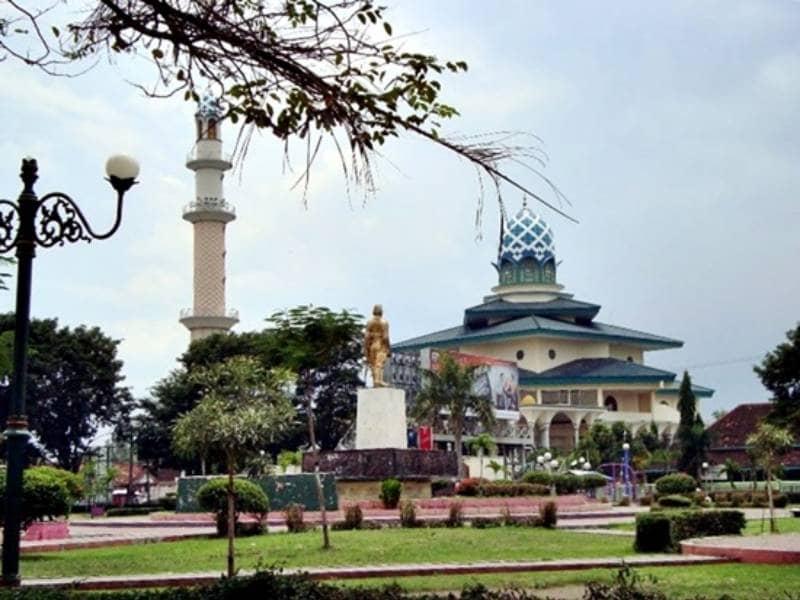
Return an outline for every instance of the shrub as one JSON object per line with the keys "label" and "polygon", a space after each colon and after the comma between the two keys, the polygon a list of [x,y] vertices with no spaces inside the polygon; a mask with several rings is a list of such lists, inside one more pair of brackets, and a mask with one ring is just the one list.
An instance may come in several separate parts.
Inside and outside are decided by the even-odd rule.
{"label": "shrub", "polygon": [[[227,478],[217,478],[209,481],[201,486],[197,492],[197,500],[200,507],[204,510],[214,513],[218,535],[226,535],[228,525],[227,520],[228,482]],[[250,481],[242,479],[234,479],[234,519],[235,527],[238,527],[238,518],[241,513],[251,513],[257,516],[257,521],[263,525],[269,508],[268,498],[262,489],[257,485]]]}
{"label": "shrub", "polygon": [[302,505],[295,503],[291,503],[286,506],[284,512],[285,524],[289,533],[300,533],[306,531],[307,528],[304,522],[304,508]]}
{"label": "shrub", "polygon": [[660,477],[654,484],[659,495],[690,494],[696,490],[697,486],[696,480],[691,476],[684,473],[674,473]]}
{"label": "shrub", "polygon": [[631,505],[631,498],[628,496],[624,496],[620,498],[621,499],[617,502],[617,506],[623,507],[627,507]]}
{"label": "shrub", "polygon": [[502,518],[484,517],[475,517],[471,519],[471,527],[478,529],[495,528],[504,525]]}
{"label": "shrub", "polygon": [[69,495],[72,504],[84,498],[84,484],[82,479],[78,474],[62,469],[50,466],[39,466],[32,469],[38,472],[50,474],[55,478],[63,482]]}
{"label": "shrub", "polygon": [[744,512],[732,510],[711,510],[707,511],[672,511],[656,513],[646,513],[638,515],[636,519],[636,533],[635,550],[642,552],[653,552],[674,551],[678,549],[680,540],[697,537],[740,534],[745,525]]}
{"label": "shrub", "polygon": [[468,496],[475,496],[479,495],[481,486],[485,481],[478,478],[465,478],[458,482],[455,487],[455,492],[457,495]]}
{"label": "shrub", "polygon": [[638,499],[640,506],[645,506],[643,507],[651,506],[653,502],[653,496],[649,494],[642,496]]}
{"label": "shrub", "polygon": [[510,525],[518,527],[539,527],[543,526],[543,523],[541,517],[533,516],[518,516],[512,518],[509,524]]}
{"label": "shrub", "polygon": [[636,535],[634,545],[634,549],[638,552],[664,552],[674,550],[671,529],[671,522],[668,513],[643,513],[636,516]]}
{"label": "shrub", "polygon": [[402,503],[400,510],[400,519],[401,527],[406,528],[412,528],[420,526],[416,516],[416,508],[412,500],[407,500]]}
{"label": "shrub", "polygon": [[[53,469],[48,468],[34,467],[25,470],[23,475],[22,524],[25,529],[36,520],[52,519],[69,514],[71,503],[71,497],[63,478],[59,475],[52,473]],[[0,506],[5,506],[6,476],[5,471],[0,471]]]}
{"label": "shrub", "polygon": [[692,506],[692,500],[684,496],[676,494],[666,496],[659,498],[658,502],[659,506],[666,508],[688,508]]}
{"label": "shrub", "polygon": [[446,523],[447,527],[459,527],[463,526],[463,507],[461,502],[450,502],[448,516]]}
{"label": "shrub", "polygon": [[500,518],[503,525],[511,525],[513,520],[512,514],[508,505],[504,505],[500,511]]}
{"label": "shrub", "polygon": [[589,474],[585,475],[579,476],[579,488],[585,490],[590,490],[603,487],[608,483],[607,479],[603,475],[597,474]]}
{"label": "shrub", "polygon": [[545,486],[549,486],[552,482],[552,478],[550,474],[544,471],[529,471],[524,474],[522,479],[525,483],[536,484]]}
{"label": "shrub", "polygon": [[302,466],[302,454],[299,450],[295,451],[285,449],[280,451],[277,457],[277,463],[283,472],[285,472],[289,466]]}
{"label": "shrub", "polygon": [[539,506],[541,526],[548,528],[555,528],[557,521],[557,506],[555,502],[549,501]]}
{"label": "shrub", "polygon": [[480,495],[485,496],[503,496],[507,497],[520,496],[547,495],[549,492],[549,487],[538,484],[505,482],[493,482],[491,483],[484,483],[479,486]]}
{"label": "shrub", "polygon": [[773,497],[773,504],[775,508],[785,508],[788,504],[788,499],[787,495],[783,494],[775,494]]}
{"label": "shrub", "polygon": [[561,474],[553,474],[553,483],[556,489],[556,493],[560,495],[573,494],[577,492],[581,487],[581,479],[579,476],[569,473],[565,473]]}
{"label": "shrub", "polygon": [[357,504],[350,505],[345,508],[344,517],[344,528],[350,530],[355,530],[362,529],[363,521],[363,513],[361,507]]}
{"label": "shrub", "polygon": [[445,479],[440,479],[431,481],[431,492],[433,497],[453,496],[455,493],[455,484],[453,481]]}
{"label": "shrub", "polygon": [[381,487],[381,491],[379,497],[383,504],[384,508],[391,509],[397,508],[400,500],[402,489],[402,485],[400,481],[393,478],[382,480]]}
{"label": "shrub", "polygon": [[109,517],[134,516],[146,516],[158,509],[152,507],[130,506],[126,506],[124,507],[120,507],[110,508],[106,510],[106,516]]}

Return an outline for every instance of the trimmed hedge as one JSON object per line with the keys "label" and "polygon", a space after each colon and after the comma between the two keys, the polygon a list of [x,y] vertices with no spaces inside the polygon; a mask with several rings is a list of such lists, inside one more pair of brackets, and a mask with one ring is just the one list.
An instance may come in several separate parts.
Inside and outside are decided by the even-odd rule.
{"label": "trimmed hedge", "polygon": [[691,494],[697,489],[697,483],[695,479],[689,475],[684,473],[673,473],[659,478],[655,483],[656,490],[659,495]]}
{"label": "trimmed hedge", "polygon": [[691,499],[681,495],[675,494],[659,498],[658,503],[659,506],[667,508],[690,508],[694,502]]}
{"label": "trimmed hedge", "polygon": [[392,478],[382,481],[381,486],[381,491],[379,497],[383,504],[384,508],[389,509],[397,508],[399,503],[402,491],[402,484],[399,480]]}
{"label": "trimmed hedge", "polygon": [[109,517],[134,516],[143,516],[148,515],[159,510],[158,508],[150,507],[128,506],[130,507],[120,507],[110,508],[106,510],[106,516]]}
{"label": "trimmed hedge", "polygon": [[549,494],[550,490],[548,486],[537,484],[527,483],[498,482],[494,483],[485,483],[480,486],[480,495],[485,496],[504,496],[508,497],[521,496],[536,496]]}
{"label": "trimmed hedge", "polygon": [[523,482],[527,483],[536,484],[547,486],[551,485],[552,479],[550,473],[543,471],[529,471],[524,474],[522,478]]}
{"label": "trimmed hedge", "polygon": [[544,471],[529,471],[522,476],[522,482],[547,486],[555,485],[557,494],[573,494],[581,490],[585,491],[594,489],[605,486],[607,482],[606,478],[599,474],[577,475],[569,473],[556,473],[552,474]]}
{"label": "trimmed hedge", "polygon": [[724,535],[739,535],[745,525],[745,516],[741,511],[727,510],[696,511],[671,511],[639,514],[636,519],[636,537],[634,547],[638,552],[661,552],[678,551],[680,541],[688,538]]}
{"label": "trimmed hedge", "polygon": [[[22,518],[23,529],[38,520],[51,519],[69,514],[72,502],[72,497],[66,483],[66,478],[63,471],[49,467],[34,467],[25,470],[23,476]],[[5,506],[6,498],[6,471],[0,471],[0,506]],[[0,515],[0,522],[2,522],[2,515]]]}
{"label": "trimmed hedge", "polygon": [[[755,493],[751,491],[720,491],[709,494],[716,504],[738,507],[748,507],[763,508],[768,506],[768,498],[765,491],[760,490]],[[790,499],[789,495],[776,492],[773,495],[774,508],[785,508],[788,504]]]}
{"label": "trimmed hedge", "polygon": [[[218,535],[226,535],[228,526],[227,519],[228,482],[227,478],[219,478],[208,481],[198,490],[197,499],[200,506],[205,510],[214,513]],[[269,508],[269,504],[267,496],[259,486],[247,480],[241,479],[234,479],[234,488],[235,500],[234,505],[235,513],[234,517],[235,527],[238,527],[238,519],[240,512],[256,514],[261,530]]]}

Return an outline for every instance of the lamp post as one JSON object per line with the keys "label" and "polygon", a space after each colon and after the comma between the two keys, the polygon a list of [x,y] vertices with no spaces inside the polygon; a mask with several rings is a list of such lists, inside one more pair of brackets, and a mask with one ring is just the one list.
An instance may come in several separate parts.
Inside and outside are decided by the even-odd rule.
{"label": "lamp post", "polygon": [[705,491],[706,485],[706,479],[707,471],[709,467],[709,463],[704,461],[701,465],[701,469],[700,486],[702,491]]}
{"label": "lamp post", "polygon": [[622,444],[623,454],[623,497],[631,497],[631,485],[629,472],[630,466],[630,444],[626,442]]}
{"label": "lamp post", "polygon": [[12,389],[11,401],[4,435],[7,445],[6,502],[4,509],[2,561],[2,586],[19,586],[20,528],[21,524],[23,475],[27,442],[30,437],[25,405],[32,271],[32,264],[37,246],[46,247],[109,237],[115,233],[121,222],[123,196],[136,182],[140,166],[134,159],[121,155],[115,155],[108,159],[106,166],[107,179],[117,193],[116,217],[110,229],[102,234],[92,229],[76,203],[68,195],[58,192],[50,193],[39,199],[34,191],[34,184],[38,178],[38,167],[35,158],[23,159],[20,176],[24,186],[16,204],[8,200],[0,200],[0,255],[16,248],[17,266],[17,278]]}

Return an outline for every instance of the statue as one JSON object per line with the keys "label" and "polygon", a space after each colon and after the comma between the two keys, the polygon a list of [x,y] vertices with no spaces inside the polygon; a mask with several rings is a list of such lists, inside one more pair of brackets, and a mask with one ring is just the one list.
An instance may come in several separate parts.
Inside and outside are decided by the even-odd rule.
{"label": "statue", "polygon": [[373,381],[373,387],[384,387],[387,385],[384,381],[383,376],[384,366],[390,354],[389,329],[388,322],[382,317],[383,311],[381,304],[376,304],[373,309],[373,317],[367,322],[364,341],[364,350],[366,360],[371,370]]}

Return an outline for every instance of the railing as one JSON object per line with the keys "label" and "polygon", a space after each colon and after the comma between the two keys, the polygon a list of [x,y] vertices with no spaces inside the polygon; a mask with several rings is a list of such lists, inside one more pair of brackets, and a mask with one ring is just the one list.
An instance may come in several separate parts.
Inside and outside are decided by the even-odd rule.
{"label": "railing", "polygon": [[[196,146],[187,154],[186,161],[187,163],[200,160],[221,160],[231,164],[233,158],[231,153],[224,153],[219,151],[218,147],[202,147]],[[214,140],[220,144],[222,141]],[[201,143],[205,143],[209,140],[205,140]]]}
{"label": "railing", "polygon": [[231,204],[227,203],[224,198],[209,197],[199,198],[199,196],[196,200],[184,206],[183,210],[184,214],[199,211],[211,211],[224,212],[236,215],[235,207]]}
{"label": "railing", "polygon": [[597,394],[595,390],[567,390],[547,391],[542,391],[542,405],[553,406],[571,406],[585,408],[598,408],[597,403]]}
{"label": "railing", "polygon": [[197,313],[191,308],[184,308],[180,310],[180,318],[201,317],[225,317],[239,320],[239,314],[238,310],[234,309],[228,309],[225,313],[221,315],[217,314],[205,314]]}

